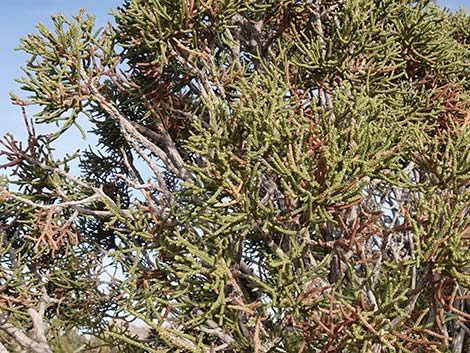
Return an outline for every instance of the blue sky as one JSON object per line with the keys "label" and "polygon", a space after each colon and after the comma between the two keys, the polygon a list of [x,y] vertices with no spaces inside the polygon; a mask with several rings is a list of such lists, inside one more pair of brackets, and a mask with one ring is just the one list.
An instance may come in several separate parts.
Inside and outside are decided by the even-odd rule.
{"label": "blue sky", "polygon": [[[122,0],[3,0],[0,15],[0,31],[3,35],[2,41],[3,45],[0,55],[0,137],[7,132],[11,132],[17,137],[24,137],[24,129],[19,108],[10,104],[9,91],[19,92],[19,87],[13,80],[23,75],[20,66],[25,64],[27,56],[21,52],[13,50],[19,45],[19,38],[35,31],[35,25],[39,22],[50,26],[50,16],[61,12],[68,16],[78,13],[80,8],[85,8],[87,12],[97,16],[97,24],[103,24],[112,19],[108,14],[110,10],[122,4]],[[468,0],[460,0],[446,1],[440,0],[438,4],[453,9],[464,7],[470,8]],[[32,116],[32,111],[30,107],[28,111]]]}

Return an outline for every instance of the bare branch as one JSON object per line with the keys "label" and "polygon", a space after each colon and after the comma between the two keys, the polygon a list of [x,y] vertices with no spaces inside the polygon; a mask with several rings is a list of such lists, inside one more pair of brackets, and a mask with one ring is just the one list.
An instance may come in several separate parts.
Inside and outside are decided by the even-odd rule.
{"label": "bare branch", "polygon": [[22,346],[28,350],[33,353],[53,353],[47,342],[44,342],[42,334],[45,332],[44,324],[42,323],[42,319],[37,312],[33,310],[29,312],[34,325],[37,332],[40,336],[34,339],[29,337],[23,332],[10,323],[8,321],[8,317],[4,314],[0,314],[0,330],[4,331],[8,335]]}

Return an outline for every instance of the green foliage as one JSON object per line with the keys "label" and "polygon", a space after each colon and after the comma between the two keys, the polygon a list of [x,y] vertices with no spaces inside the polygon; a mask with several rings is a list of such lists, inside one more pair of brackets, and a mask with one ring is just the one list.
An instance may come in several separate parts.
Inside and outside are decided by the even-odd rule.
{"label": "green foliage", "polygon": [[[2,220],[1,284],[6,292],[2,310],[19,331],[41,325],[28,317],[28,308],[47,307],[41,319],[52,326],[44,338],[76,328],[97,337],[103,351],[150,352],[466,352],[469,342],[470,235],[469,18],[464,12],[449,13],[429,1],[380,1],[370,0],[316,1],[128,0],[115,11],[116,27],[95,31],[92,18],[81,13],[72,21],[60,15],[53,18],[55,33],[40,25],[38,34],[22,40],[21,48],[31,55],[21,82],[29,97],[15,103],[39,105],[38,123],[57,123],[61,129],[51,135],[37,136],[29,124],[27,148],[8,135],[2,142],[12,185],[3,186],[0,216]],[[62,138],[65,130],[87,118],[99,145],[60,161],[54,160],[51,142]],[[134,320],[148,331],[144,338],[131,331]],[[69,164],[79,161],[79,170],[71,170]],[[114,324],[119,317],[127,324]]]}

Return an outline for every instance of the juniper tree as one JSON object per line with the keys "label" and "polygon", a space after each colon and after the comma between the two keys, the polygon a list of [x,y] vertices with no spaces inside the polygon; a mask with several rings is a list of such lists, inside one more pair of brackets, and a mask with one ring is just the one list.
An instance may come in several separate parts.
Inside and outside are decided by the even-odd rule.
{"label": "juniper tree", "polygon": [[[464,12],[450,13],[429,1],[389,0],[299,1],[128,0],[114,12],[115,24],[96,30],[92,17],[82,12],[70,20],[59,14],[52,18],[53,30],[38,25],[38,32],[21,40],[20,48],[31,56],[19,81],[27,97],[12,96],[15,105],[39,107],[34,123],[57,126],[50,134],[37,134],[25,113],[29,137],[23,144],[7,134],[2,142],[8,179],[3,182],[1,209],[1,335],[3,351],[15,343],[32,352],[51,352],[63,333],[75,329],[96,336],[101,348],[89,346],[86,351],[154,352],[470,352],[470,280],[470,109],[470,19]],[[59,158],[54,148],[64,142],[64,132],[75,127],[98,140],[96,146]],[[127,326],[135,320],[151,332],[145,337],[133,334]]]}

